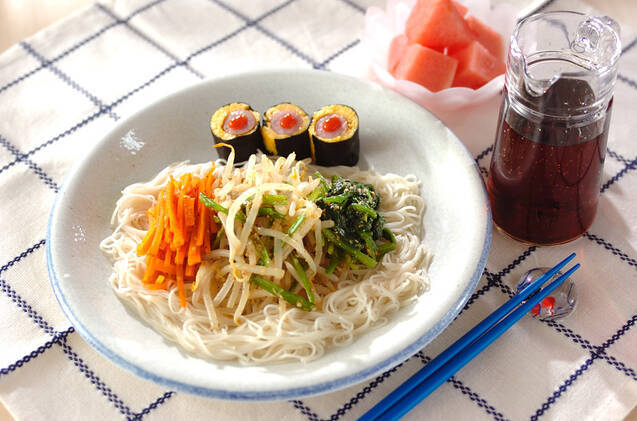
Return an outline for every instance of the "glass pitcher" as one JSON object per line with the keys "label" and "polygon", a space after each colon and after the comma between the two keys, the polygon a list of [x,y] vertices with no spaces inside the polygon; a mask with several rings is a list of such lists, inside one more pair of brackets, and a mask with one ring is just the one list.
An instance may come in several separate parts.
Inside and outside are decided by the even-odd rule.
{"label": "glass pitcher", "polygon": [[617,64],[621,51],[618,25],[609,17],[591,17],[575,12],[548,12],[531,16],[519,22],[513,32],[506,67],[506,78],[487,186],[495,225],[512,237],[523,242],[542,245],[558,244],[570,241],[582,235],[592,224],[597,208],[617,71]]}

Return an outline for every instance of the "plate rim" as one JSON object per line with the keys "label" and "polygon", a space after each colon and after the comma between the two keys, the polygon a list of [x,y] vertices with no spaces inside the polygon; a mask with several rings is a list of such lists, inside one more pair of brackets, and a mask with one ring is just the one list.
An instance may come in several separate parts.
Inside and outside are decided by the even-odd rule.
{"label": "plate rim", "polygon": [[[170,388],[199,396],[227,400],[250,401],[268,401],[281,400],[318,395],[360,383],[383,371],[389,370],[414,355],[445,330],[462,309],[475,289],[486,265],[491,245],[493,228],[492,224],[491,209],[485,185],[481,182],[481,191],[486,204],[486,224],[481,254],[470,280],[458,299],[438,322],[400,351],[377,363],[346,376],[305,386],[264,391],[231,391],[215,388],[199,386],[158,375],[130,361],[111,349],[91,333],[76,315],[63,294],[53,262],[51,232],[53,221],[59,210],[60,199],[65,191],[66,181],[79,170],[84,156],[66,175],[55,198],[49,214],[45,243],[45,251],[49,278],[56,300],[79,335],[96,350],[113,362],[140,377]],[[106,141],[110,134],[145,112],[148,108],[206,84],[249,75],[279,74],[292,72],[296,74],[303,73],[311,75],[326,74],[347,80],[354,80],[412,102],[411,100],[374,82],[342,74],[310,69],[278,69],[274,70],[240,72],[216,78],[209,78],[183,88],[155,100],[118,122],[98,141],[89,150],[86,156]],[[453,139],[461,146],[464,154],[470,161],[474,161],[473,168],[478,179],[483,179],[473,157],[464,143],[436,116],[428,110],[420,107],[441,123],[452,135]]]}

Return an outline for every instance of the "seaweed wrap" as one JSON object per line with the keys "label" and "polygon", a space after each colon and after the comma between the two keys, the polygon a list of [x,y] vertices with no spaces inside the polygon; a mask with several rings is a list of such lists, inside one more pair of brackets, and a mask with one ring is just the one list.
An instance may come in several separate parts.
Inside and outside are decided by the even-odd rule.
{"label": "seaweed wrap", "polygon": [[[215,111],[210,120],[210,126],[215,144],[220,143],[226,143],[233,146],[235,153],[235,162],[245,161],[260,148],[262,143],[260,128],[260,114],[252,109],[247,103],[232,103],[223,106]],[[218,155],[224,159],[228,158],[230,151],[228,148],[217,148]]]}
{"label": "seaweed wrap", "polygon": [[358,162],[360,145],[359,138],[359,121],[357,113],[351,107],[344,105],[329,105],[315,112],[312,119],[309,130],[313,160],[317,165],[328,166],[344,165],[353,166]]}
{"label": "seaweed wrap", "polygon": [[297,161],[311,156],[310,140],[307,133],[310,123],[310,119],[306,112],[297,105],[290,103],[280,103],[268,109],[264,115],[264,122],[261,130],[264,146],[267,153],[280,156],[286,156],[295,151]]}

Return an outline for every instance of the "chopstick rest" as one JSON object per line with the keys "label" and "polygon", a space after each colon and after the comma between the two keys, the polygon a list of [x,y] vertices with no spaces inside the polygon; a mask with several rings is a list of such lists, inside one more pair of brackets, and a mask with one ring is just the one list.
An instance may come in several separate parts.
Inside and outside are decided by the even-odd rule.
{"label": "chopstick rest", "polygon": [[[576,285],[572,278],[569,278],[548,297],[531,310],[530,316],[543,321],[555,320],[566,317],[574,311],[577,301]],[[521,276],[516,288],[516,293],[524,289],[550,268],[546,267],[539,267],[531,269]],[[557,276],[562,275],[558,271]]]}
{"label": "chopstick rest", "polygon": [[[576,253],[572,253],[523,290],[500,307],[411,377],[395,390],[362,416],[359,420],[398,419],[405,414],[500,336],[567,279],[580,266],[578,263],[539,292],[541,286],[574,258]],[[537,293],[533,297],[529,298],[533,293]],[[519,304],[528,299],[523,305]]]}

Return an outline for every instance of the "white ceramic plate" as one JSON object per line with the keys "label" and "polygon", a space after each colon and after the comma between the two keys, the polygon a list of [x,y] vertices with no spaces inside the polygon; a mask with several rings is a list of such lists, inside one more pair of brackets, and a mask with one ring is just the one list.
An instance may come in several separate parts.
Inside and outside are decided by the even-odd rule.
{"label": "white ceramic plate", "polygon": [[[456,316],[474,289],[486,263],[491,237],[491,217],[483,184],[472,157],[454,134],[425,109],[389,90],[365,81],[321,71],[271,71],[243,74],[204,82],[168,96],[116,125],[68,175],[51,212],[47,242],[47,259],[52,286],[63,310],[84,339],[111,360],[140,376],[178,390],[221,399],[256,400],[285,399],[328,392],[365,380],[407,359],[436,337]],[[245,101],[261,112],[281,101],[293,101],[309,112],[332,103],[348,104],[357,110],[360,118],[361,167],[373,168],[382,173],[414,174],[423,182],[422,193],[427,204],[424,241],[435,257],[429,270],[431,288],[413,304],[391,315],[389,323],[357,338],[350,346],[332,349],[319,359],[308,364],[294,363],[259,366],[244,366],[234,363],[209,361],[188,355],[146,325],[115,296],[108,282],[112,267],[99,248],[99,242],[111,232],[110,217],[122,189],[131,183],[148,180],[170,163],[188,159],[196,163],[217,159],[208,125],[210,114],[220,106],[235,101]],[[132,129],[142,145],[121,140]]]}

